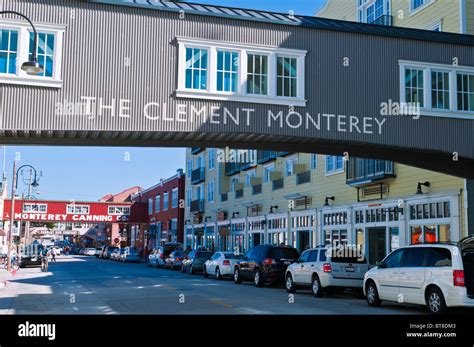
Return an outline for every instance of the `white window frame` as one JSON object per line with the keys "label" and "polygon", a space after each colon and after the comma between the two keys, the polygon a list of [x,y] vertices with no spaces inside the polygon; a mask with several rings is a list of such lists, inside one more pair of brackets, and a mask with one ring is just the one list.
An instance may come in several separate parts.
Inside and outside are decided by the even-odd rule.
{"label": "white window frame", "polygon": [[188,188],[187,195],[188,195],[187,198],[187,207],[190,208],[193,194],[193,190],[192,187],[190,188]]}
{"label": "white window frame", "polygon": [[[325,161],[326,159],[325,166],[325,175],[328,176],[332,175],[337,174],[343,173],[345,171],[344,158],[342,168],[338,169],[336,164],[337,162],[337,157],[341,157],[343,156],[331,155],[326,155]],[[328,161],[330,157],[334,158],[335,162],[334,163],[334,169],[332,170],[328,170]]]}
{"label": "white window frame", "polygon": [[311,171],[316,171],[318,166],[318,154],[312,153],[310,157],[310,167]]}
{"label": "white window frame", "polygon": [[[90,213],[90,207],[89,205],[77,204],[68,204],[66,207],[66,214],[79,214],[86,215]],[[77,208],[81,209],[81,211],[76,211],[76,207]],[[88,211],[86,212],[82,211],[82,209],[86,209]],[[73,211],[71,213],[71,209],[72,207]]]}
{"label": "white window frame", "polygon": [[164,192],[163,195],[163,211],[168,211],[169,209],[169,203],[170,201],[169,196],[169,192]]}
{"label": "white window frame", "polygon": [[[367,23],[367,9],[375,4],[375,0],[365,0],[361,1],[358,1],[357,6],[358,4],[358,21],[360,22]],[[384,2],[383,15],[391,15],[391,0],[384,0]],[[375,19],[379,18],[377,17],[378,18],[373,18]]]}
{"label": "white window frame", "polygon": [[208,151],[208,169],[210,170],[214,170],[215,168],[216,152],[214,148],[210,148]]}
{"label": "white window frame", "polygon": [[208,184],[207,190],[208,200],[209,203],[214,203],[215,197],[215,188],[214,179],[213,179],[209,181]]}
{"label": "white window frame", "polygon": [[130,215],[131,209],[131,207],[129,206],[108,206],[108,215]]}
{"label": "white window frame", "polygon": [[161,212],[161,194],[157,194],[154,199],[155,201],[155,206],[154,210],[156,214],[157,213]]}
{"label": "white window frame", "polygon": [[270,173],[275,171],[275,164],[273,163],[264,166],[264,174],[263,172],[264,178],[264,182],[266,183],[271,181],[270,177]]}
{"label": "white window frame", "polygon": [[0,29],[14,30],[18,31],[18,46],[16,74],[6,74],[0,73],[0,83],[8,84],[21,85],[56,88],[61,88],[63,83],[61,77],[63,50],[63,43],[65,30],[65,26],[53,24],[34,23],[38,33],[53,34],[55,38],[54,42],[53,75],[52,77],[39,76],[29,75],[20,68],[23,63],[29,60],[29,47],[31,27],[24,21],[15,20],[2,18],[0,25]]}
{"label": "white window frame", "polygon": [[246,187],[250,187],[251,185],[251,178],[256,177],[256,170],[255,169],[247,171],[245,175],[246,175]]}
{"label": "white window frame", "polygon": [[[172,208],[178,208],[179,204],[179,194],[177,186],[176,188],[173,188],[171,192],[171,204]],[[175,203],[176,201],[176,205]]]}
{"label": "white window frame", "polygon": [[153,198],[148,198],[148,215],[154,214],[152,213],[154,212],[153,205]]}
{"label": "white window frame", "polygon": [[[48,205],[43,203],[24,203],[22,208],[22,212],[25,213],[47,213],[48,208]],[[31,207],[30,208],[34,206],[38,206],[38,210],[31,210],[33,209],[27,210],[24,208],[27,206]],[[44,209],[44,210],[41,209],[45,208]]]}
{"label": "white window frame", "polygon": [[432,31],[436,31],[437,28],[439,32],[442,32],[443,30],[443,22],[442,20],[438,20],[426,28],[426,30]]}
{"label": "white window frame", "polygon": [[[298,164],[298,156],[296,155],[288,157],[287,157],[285,161],[285,177],[289,177],[293,175],[294,175],[294,165],[297,164]],[[291,162],[291,173],[289,173],[288,168],[288,163]]]}
{"label": "white window frame", "polygon": [[[457,95],[457,74],[460,73],[474,74],[474,67],[458,66],[443,64],[430,63],[399,60],[400,73],[399,77],[400,87],[400,103],[406,103],[405,90],[405,68],[424,70],[424,107],[421,107],[421,116],[428,116],[441,117],[456,118],[473,119],[474,111],[464,111],[458,110]],[[450,109],[440,109],[432,108],[431,83],[431,70],[449,72],[450,98]]]}
{"label": "white window frame", "polygon": [[438,0],[426,0],[425,3],[415,8],[413,6],[413,1],[415,0],[409,0],[409,16],[412,16],[422,11],[429,6],[437,1]]}
{"label": "white window frame", "polygon": [[[230,101],[260,103],[265,104],[284,105],[302,107],[306,106],[305,91],[305,58],[307,51],[301,50],[281,48],[274,46],[259,46],[255,45],[203,40],[191,38],[177,37],[179,53],[178,58],[178,86],[176,92],[176,96],[182,98],[187,98]],[[186,52],[186,48],[200,48],[208,50],[208,77],[207,90],[195,90],[185,88]],[[217,91],[217,50],[221,50],[238,52],[239,61],[237,93]],[[251,94],[247,93],[247,53],[264,55],[268,55],[268,95]],[[297,59],[297,97],[287,97],[277,96],[276,92],[277,76],[277,56],[283,56]]]}

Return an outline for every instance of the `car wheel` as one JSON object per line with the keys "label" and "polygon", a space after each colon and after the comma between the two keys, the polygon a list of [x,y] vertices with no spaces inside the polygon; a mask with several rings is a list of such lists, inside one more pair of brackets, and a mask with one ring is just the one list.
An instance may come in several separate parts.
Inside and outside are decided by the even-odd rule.
{"label": "car wheel", "polygon": [[203,274],[204,278],[208,278],[208,274],[206,268],[206,266],[203,266]]}
{"label": "car wheel", "polygon": [[263,280],[261,272],[259,269],[257,269],[254,274],[254,283],[256,287],[262,287],[264,283],[263,284]]}
{"label": "car wheel", "polygon": [[215,272],[215,276],[217,280],[221,280],[222,278],[222,277],[219,267],[217,267]]}
{"label": "car wheel", "polygon": [[285,280],[285,287],[288,293],[295,293],[296,291],[296,290],[292,277],[293,276],[289,273],[288,273]]}
{"label": "car wheel", "polygon": [[372,281],[366,285],[366,290],[367,302],[369,306],[373,306],[375,307],[380,306],[381,302],[380,298],[379,297],[378,291],[374,282]]}
{"label": "car wheel", "polygon": [[181,272],[184,273],[185,273],[185,269],[183,264],[181,267]]}
{"label": "car wheel", "polygon": [[242,279],[241,278],[239,269],[236,267],[234,270],[234,283],[238,284],[242,283]]}
{"label": "car wheel", "polygon": [[322,295],[322,289],[320,281],[318,276],[316,274],[313,278],[311,286],[312,292],[315,297],[321,297]]}
{"label": "car wheel", "polygon": [[427,305],[428,311],[432,314],[441,314],[445,312],[447,308],[445,301],[444,296],[440,289],[436,287],[429,289],[427,296]]}

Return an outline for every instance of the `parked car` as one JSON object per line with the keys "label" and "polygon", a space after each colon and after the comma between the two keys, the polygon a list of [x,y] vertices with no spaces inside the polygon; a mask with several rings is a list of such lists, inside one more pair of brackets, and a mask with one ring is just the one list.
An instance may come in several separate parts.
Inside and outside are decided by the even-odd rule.
{"label": "parked car", "polygon": [[124,248],[118,248],[114,249],[110,256],[110,259],[115,261],[119,260],[119,259],[121,255],[124,250]]}
{"label": "parked car", "polygon": [[382,261],[366,273],[364,280],[364,291],[369,306],[379,306],[383,300],[415,304],[426,305],[430,313],[440,314],[446,311],[448,307],[467,306],[474,307],[474,236],[462,240],[457,244],[438,243],[413,245],[400,248],[392,252]]}
{"label": "parked car", "polygon": [[96,249],[94,248],[86,248],[84,252],[84,255],[89,256],[94,256],[96,252]]}
{"label": "parked car", "polygon": [[95,254],[93,254],[97,257],[99,257],[100,254],[102,250],[102,248],[95,248]]}
{"label": "parked car", "polygon": [[258,245],[247,252],[243,259],[234,266],[233,275],[234,273],[234,282],[238,284],[245,280],[249,280],[254,281],[255,286],[260,287],[267,283],[273,285],[279,282],[283,282],[285,273],[288,266],[297,261],[299,257],[299,253],[295,248],[287,246],[261,245]]}
{"label": "parked car", "polygon": [[164,268],[169,268],[173,270],[181,268],[182,262],[187,255],[186,251],[180,250],[176,250],[172,252],[171,252],[169,256],[165,259],[165,263]]}
{"label": "parked car", "polygon": [[138,251],[134,248],[130,247],[126,247],[124,248],[123,249],[123,253],[121,252],[118,260],[124,262],[140,262],[140,257]]}
{"label": "parked car", "polygon": [[173,251],[182,249],[182,244],[180,243],[165,243],[165,245],[163,246],[159,246],[155,247],[150,255],[149,254],[147,265],[152,267],[154,266],[158,267],[165,266],[165,260]]}
{"label": "parked car", "polygon": [[116,250],[120,248],[113,246],[108,246],[106,249],[106,250],[103,255],[104,259],[111,259],[111,254]]}
{"label": "parked car", "polygon": [[234,267],[238,264],[238,262],[244,259],[244,254],[237,254],[233,252],[216,252],[211,258],[204,263],[203,272],[205,278],[211,275],[215,276],[218,280],[222,279],[225,276],[232,276]]}
{"label": "parked car", "polygon": [[366,258],[354,247],[348,247],[330,248],[321,246],[314,249],[307,250],[303,252],[297,262],[292,264],[287,268],[285,276],[285,288],[290,293],[294,293],[300,287],[311,287],[314,296],[321,297],[324,291],[334,288],[350,288],[362,294],[364,275],[369,270],[369,265]]}
{"label": "parked car", "polygon": [[43,245],[37,244],[30,244],[30,245],[23,247],[22,251],[20,253],[18,260],[19,267],[23,268],[27,266],[41,266],[42,264],[42,260],[41,255],[44,249]]}
{"label": "parked car", "polygon": [[84,253],[86,249],[87,248],[79,248],[78,253],[80,255],[84,255]]}
{"label": "parked car", "polygon": [[188,270],[190,274],[198,273],[203,271],[203,266],[206,261],[211,258],[212,254],[211,252],[203,250],[193,250],[186,256],[182,262],[181,267],[181,272],[185,274]]}

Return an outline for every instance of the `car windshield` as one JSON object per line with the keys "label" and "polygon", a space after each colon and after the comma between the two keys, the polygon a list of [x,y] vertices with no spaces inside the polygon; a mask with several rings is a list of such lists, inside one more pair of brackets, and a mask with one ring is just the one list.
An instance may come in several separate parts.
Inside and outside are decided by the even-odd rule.
{"label": "car windshield", "polygon": [[270,252],[270,257],[273,259],[298,259],[299,257],[298,251],[296,249],[287,247],[274,247]]}
{"label": "car windshield", "polygon": [[244,259],[244,255],[243,254],[239,254],[229,253],[227,254],[225,254],[225,259]]}

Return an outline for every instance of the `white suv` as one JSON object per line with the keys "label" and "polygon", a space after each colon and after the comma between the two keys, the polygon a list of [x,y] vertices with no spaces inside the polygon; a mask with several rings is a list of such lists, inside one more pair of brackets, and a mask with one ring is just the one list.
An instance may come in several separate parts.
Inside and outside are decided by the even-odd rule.
{"label": "white suv", "polygon": [[322,296],[323,291],[337,287],[344,288],[350,288],[358,290],[362,295],[362,290],[364,275],[368,269],[369,265],[363,254],[358,254],[353,247],[343,247],[339,248],[323,247],[321,246],[314,249],[310,249],[303,252],[297,262],[288,266],[285,276],[285,288],[290,293],[294,293],[298,287],[311,287],[314,296],[318,297]]}
{"label": "white suv", "polygon": [[446,311],[447,307],[466,306],[474,307],[474,237],[469,237],[456,244],[450,244],[438,243],[413,245],[397,249],[391,253],[381,262],[365,274],[364,283],[364,293],[370,306],[379,306],[383,300],[425,305],[431,313],[438,314]]}

